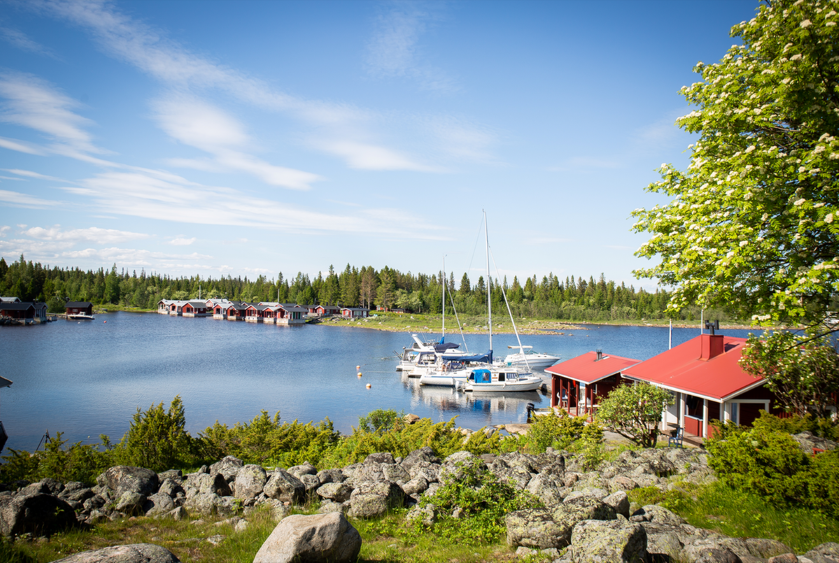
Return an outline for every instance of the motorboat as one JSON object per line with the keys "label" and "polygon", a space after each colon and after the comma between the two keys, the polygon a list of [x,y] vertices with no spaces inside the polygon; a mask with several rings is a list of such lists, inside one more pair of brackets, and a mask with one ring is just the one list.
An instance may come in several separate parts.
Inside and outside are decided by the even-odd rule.
{"label": "motorboat", "polygon": [[65,316],[69,320],[94,320],[94,316],[82,313],[77,313],[73,314],[69,314]]}
{"label": "motorboat", "polygon": [[420,358],[423,353],[433,353],[435,363],[437,354],[446,354],[453,355],[466,353],[458,350],[459,344],[445,342],[445,336],[439,342],[433,341],[422,342],[415,333],[411,335],[415,343],[409,348],[405,347],[396,368],[397,371],[411,371],[417,366],[421,359],[425,361],[429,358]]}
{"label": "motorboat", "polygon": [[511,349],[518,349],[519,353],[508,354],[504,359],[504,364],[508,366],[523,367],[533,371],[542,371],[558,362],[561,357],[532,351],[532,346],[507,346]]}
{"label": "motorboat", "polygon": [[482,392],[500,393],[537,391],[543,384],[542,379],[528,372],[520,373],[517,369],[489,367],[471,370],[470,374],[462,385],[463,390],[469,392]]}
{"label": "motorboat", "polygon": [[455,386],[457,382],[465,382],[468,377],[470,372],[477,366],[482,366],[492,364],[492,351],[482,354],[469,356],[463,355],[454,356],[448,355],[441,356],[440,361],[433,366],[429,366],[419,375],[419,384],[423,386],[427,385],[434,386]]}

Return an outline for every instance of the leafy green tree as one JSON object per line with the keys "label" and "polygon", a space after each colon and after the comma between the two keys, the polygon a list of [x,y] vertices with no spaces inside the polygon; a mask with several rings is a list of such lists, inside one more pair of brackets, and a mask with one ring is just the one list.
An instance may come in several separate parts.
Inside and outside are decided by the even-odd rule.
{"label": "leafy green tree", "polygon": [[839,355],[827,337],[823,336],[801,343],[792,332],[776,332],[771,335],[767,334],[761,339],[751,335],[739,363],[749,374],[765,377],[767,388],[775,393],[779,402],[789,411],[805,417],[808,413],[820,418],[829,417],[831,413],[827,407],[834,404],[834,399],[839,390]]}
{"label": "leafy green tree", "polygon": [[379,274],[380,284],[377,290],[376,304],[386,309],[388,309],[392,307],[395,300],[396,292],[395,283],[392,275],[388,269],[383,269]]}
{"label": "leafy green tree", "polygon": [[661,420],[663,411],[672,399],[670,393],[666,390],[648,383],[642,382],[633,384],[625,384],[613,389],[605,399],[601,400],[596,417],[601,424],[612,429],[619,434],[642,447],[655,447],[658,436],[657,425]]}
{"label": "leafy green tree", "polygon": [[691,163],[684,172],[664,163],[659,170],[662,180],[648,185],[648,191],[673,197],[668,204],[633,211],[635,231],[653,235],[635,254],[661,258],[657,265],[636,271],[636,276],[659,279],[663,284],[676,286],[668,307],[676,312],[692,304],[725,304],[760,321],[802,322],[816,324],[827,318],[830,301],[839,289],[839,130],[839,59],[836,4],[825,0],[773,0],[760,7],[754,19],[731,27],[731,36],[741,39],[717,64],[698,63],[694,69],[703,79],[681,90],[688,102],[698,108],[676,121],[681,128],[699,137],[692,148]]}

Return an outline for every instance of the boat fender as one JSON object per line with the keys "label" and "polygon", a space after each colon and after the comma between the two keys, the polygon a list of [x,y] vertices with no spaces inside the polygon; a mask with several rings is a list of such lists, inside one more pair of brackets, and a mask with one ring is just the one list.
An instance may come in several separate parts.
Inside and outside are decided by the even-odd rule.
{"label": "boat fender", "polygon": [[368,383],[366,386],[367,389],[371,389],[372,385]]}
{"label": "boat fender", "polygon": [[362,376],[362,372],[358,372],[357,375],[358,378],[361,378]]}

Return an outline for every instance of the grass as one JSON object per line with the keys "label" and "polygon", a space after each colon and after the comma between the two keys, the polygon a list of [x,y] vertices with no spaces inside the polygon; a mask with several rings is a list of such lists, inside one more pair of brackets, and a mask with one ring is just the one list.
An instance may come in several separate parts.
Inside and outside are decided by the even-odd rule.
{"label": "grass", "polygon": [[[323,324],[331,326],[350,326],[389,331],[403,331],[436,336],[442,332],[442,315],[432,314],[371,312],[371,316],[365,319],[348,320],[338,317],[322,320]],[[520,319],[516,318],[516,325],[520,333],[531,334],[548,332],[554,334],[558,331],[562,332],[584,330],[568,322],[555,320],[541,320],[529,318]],[[485,316],[461,316],[460,321],[464,333],[475,334],[482,334],[487,332]],[[513,328],[506,314],[493,315],[493,333],[514,333]],[[456,341],[459,334],[457,323],[452,315],[447,315],[447,335]]]}
{"label": "grass", "polygon": [[700,486],[685,483],[678,489],[665,492],[652,486],[629,492],[629,499],[642,505],[657,504],[664,506],[684,518],[693,526],[714,530],[731,537],[752,537],[773,539],[783,542],[800,555],[825,542],[839,542],[839,521],[818,511],[775,505],[755,495],[732,489],[719,483]]}

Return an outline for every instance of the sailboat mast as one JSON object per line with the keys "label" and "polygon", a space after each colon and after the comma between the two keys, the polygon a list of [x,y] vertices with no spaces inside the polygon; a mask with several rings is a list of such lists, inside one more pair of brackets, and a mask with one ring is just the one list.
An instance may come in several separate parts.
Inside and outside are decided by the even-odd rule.
{"label": "sailboat mast", "polygon": [[445,337],[445,299],[446,287],[447,281],[446,281],[445,258],[445,254],[443,260],[443,278],[442,301],[441,303],[442,307],[442,337],[441,342],[443,342]]}
{"label": "sailboat mast", "polygon": [[486,261],[487,259],[487,294],[488,316],[489,342],[490,353],[493,349],[492,340],[492,321],[491,298],[491,286],[490,265],[489,258],[488,235],[488,226],[485,209],[484,211],[485,233]]}

